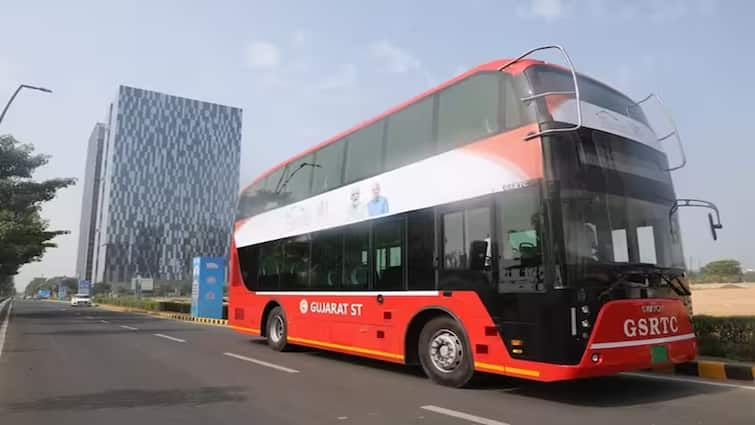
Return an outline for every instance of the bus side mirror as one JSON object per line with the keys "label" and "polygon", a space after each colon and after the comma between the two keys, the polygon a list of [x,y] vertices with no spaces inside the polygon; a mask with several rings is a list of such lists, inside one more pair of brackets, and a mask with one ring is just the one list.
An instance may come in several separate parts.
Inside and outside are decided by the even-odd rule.
{"label": "bus side mirror", "polygon": [[709,213],[708,215],[709,223],[710,228],[712,237],[714,241],[717,240],[717,230],[722,228],[723,227],[719,220],[717,224],[714,220],[713,214]]}
{"label": "bus side mirror", "polygon": [[708,214],[709,226],[713,240],[717,240],[717,231],[723,228],[721,222],[719,210],[716,205],[709,201],[694,199],[677,199],[669,210],[669,228],[672,235],[676,232],[673,225],[673,216],[680,207],[699,207],[711,209],[715,214],[715,218],[712,212]]}

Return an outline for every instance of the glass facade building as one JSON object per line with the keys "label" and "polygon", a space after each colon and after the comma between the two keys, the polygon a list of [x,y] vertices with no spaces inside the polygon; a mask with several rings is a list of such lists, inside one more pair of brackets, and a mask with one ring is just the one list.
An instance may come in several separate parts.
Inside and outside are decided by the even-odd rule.
{"label": "glass facade building", "polygon": [[77,278],[91,281],[94,256],[96,229],[97,208],[100,190],[100,176],[102,161],[102,154],[106,130],[106,125],[102,123],[97,123],[92,131],[88,143],[85,171],[81,212],[79,237],[77,254],[76,273]]}
{"label": "glass facade building", "polygon": [[[191,281],[193,256],[226,256],[228,251],[238,192],[242,110],[238,108],[184,98],[121,85],[114,103],[110,105],[101,154],[94,160],[98,184],[94,184],[94,211],[82,209],[82,216],[91,212],[94,216],[92,265],[86,270],[95,282],[122,283],[138,276],[171,281]],[[88,157],[86,179],[90,178]],[[90,187],[85,181],[85,191]]]}

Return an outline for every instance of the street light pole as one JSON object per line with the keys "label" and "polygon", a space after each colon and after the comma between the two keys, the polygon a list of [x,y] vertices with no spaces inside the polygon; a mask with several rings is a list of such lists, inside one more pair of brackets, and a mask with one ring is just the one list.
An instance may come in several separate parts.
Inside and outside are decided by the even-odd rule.
{"label": "street light pole", "polygon": [[48,93],[52,93],[52,90],[47,88],[34,86],[24,84],[20,84],[8,101],[3,110],[0,114],[0,124],[4,118],[7,111],[14,100],[18,94],[23,88],[27,89],[40,91]]}

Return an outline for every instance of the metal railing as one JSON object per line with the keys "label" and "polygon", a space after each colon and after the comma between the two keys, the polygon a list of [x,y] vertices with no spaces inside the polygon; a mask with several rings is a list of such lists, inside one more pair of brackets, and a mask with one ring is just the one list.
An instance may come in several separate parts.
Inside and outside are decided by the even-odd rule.
{"label": "metal railing", "polygon": [[536,133],[529,134],[524,138],[527,140],[549,134],[578,131],[581,127],[583,122],[582,117],[581,101],[577,73],[573,63],[566,50],[560,45],[554,44],[539,47],[529,50],[498,68],[498,71],[502,71],[508,67],[520,61],[530,55],[536,52],[545,50],[554,49],[559,51],[568,65],[573,81],[574,87],[574,91],[553,91],[540,93],[521,98],[521,102],[527,102],[541,98],[554,95],[575,95],[577,114],[577,123],[575,126],[566,128],[546,129]]}
{"label": "metal railing", "polygon": [[[650,93],[649,95],[635,103],[636,107],[641,108],[641,105],[651,99],[655,99],[672,126],[672,131],[656,139],[660,144],[673,136],[676,140],[681,156],[681,163],[677,165],[667,168],[666,171],[672,171],[680,169],[686,165],[687,161],[686,155],[683,144],[679,135],[678,129],[672,115],[660,96],[653,93]],[[629,116],[629,105],[627,108],[627,113]]]}

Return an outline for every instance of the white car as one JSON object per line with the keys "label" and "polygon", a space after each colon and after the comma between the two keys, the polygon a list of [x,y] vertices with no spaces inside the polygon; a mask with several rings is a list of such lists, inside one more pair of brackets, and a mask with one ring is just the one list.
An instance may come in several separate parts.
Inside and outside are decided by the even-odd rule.
{"label": "white car", "polygon": [[85,294],[76,294],[71,297],[71,306],[75,307],[76,306],[80,306],[82,305],[87,306],[91,306],[92,302],[90,296]]}

